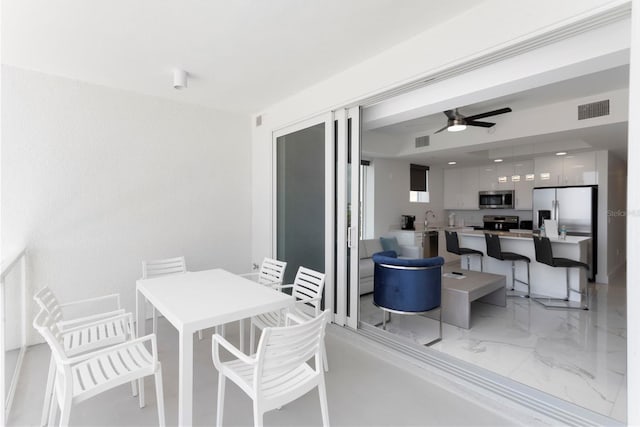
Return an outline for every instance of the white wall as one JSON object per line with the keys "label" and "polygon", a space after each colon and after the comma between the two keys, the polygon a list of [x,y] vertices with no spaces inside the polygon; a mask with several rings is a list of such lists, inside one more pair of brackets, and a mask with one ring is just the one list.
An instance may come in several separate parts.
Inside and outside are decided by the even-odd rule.
{"label": "white wall", "polygon": [[240,272],[250,269],[250,123],[248,117],[126,92],[4,66],[2,70],[2,250],[5,255],[25,245],[29,248],[29,276],[34,289],[48,284],[62,301],[120,291],[127,309],[134,310],[135,281],[141,275],[141,260],[184,255],[190,270],[218,267]]}
{"label": "white wall", "polygon": [[430,203],[410,203],[409,198],[410,172],[410,161],[405,160],[377,158],[373,160],[371,164],[375,172],[375,209],[374,218],[375,228],[374,237],[385,236],[391,229],[399,229],[401,225],[401,215],[416,215],[416,227],[421,227],[427,210],[433,210],[436,216],[436,220],[429,219],[432,224],[444,224],[443,203],[443,175],[441,167],[434,167],[429,172]]}

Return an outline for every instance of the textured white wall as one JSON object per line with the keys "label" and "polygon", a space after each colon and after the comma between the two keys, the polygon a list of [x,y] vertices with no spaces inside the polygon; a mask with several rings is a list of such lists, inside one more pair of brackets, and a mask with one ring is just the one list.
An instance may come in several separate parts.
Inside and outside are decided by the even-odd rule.
{"label": "textured white wall", "polygon": [[141,260],[184,255],[190,270],[221,267],[238,272],[250,269],[250,122],[248,117],[87,84],[9,67],[2,67],[2,248],[5,255],[26,244],[30,252],[30,280],[34,288],[49,284],[62,301],[120,291],[127,309],[134,310],[135,281],[141,275]]}

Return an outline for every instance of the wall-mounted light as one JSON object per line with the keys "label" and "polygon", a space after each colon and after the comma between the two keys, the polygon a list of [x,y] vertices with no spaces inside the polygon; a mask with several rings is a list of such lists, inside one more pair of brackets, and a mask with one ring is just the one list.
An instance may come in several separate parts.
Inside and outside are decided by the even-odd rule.
{"label": "wall-mounted light", "polygon": [[174,69],[173,87],[178,90],[186,89],[188,85],[188,75],[186,71],[179,69]]}
{"label": "wall-mounted light", "polygon": [[498,163],[503,162],[503,159],[494,159],[494,162]]}
{"label": "wall-mounted light", "polygon": [[450,161],[449,160],[448,165],[455,165],[458,163],[455,161]]}

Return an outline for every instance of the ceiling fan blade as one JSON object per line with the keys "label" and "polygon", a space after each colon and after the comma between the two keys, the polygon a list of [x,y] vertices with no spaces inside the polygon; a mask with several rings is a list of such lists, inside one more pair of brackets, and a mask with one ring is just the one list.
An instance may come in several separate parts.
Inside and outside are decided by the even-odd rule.
{"label": "ceiling fan blade", "polygon": [[447,117],[448,119],[453,120],[457,118],[458,118],[455,111],[453,110],[447,110],[443,112]]}
{"label": "ceiling fan blade", "polygon": [[449,127],[449,125],[446,126],[440,129],[435,132],[434,133],[434,134],[439,133],[443,131]]}
{"label": "ceiling fan blade", "polygon": [[467,119],[466,124],[466,125],[471,126],[483,127],[487,128],[491,127],[495,125],[495,123],[488,122],[474,121],[468,121]]}
{"label": "ceiling fan blade", "polygon": [[507,107],[508,108],[504,108],[487,112],[471,116],[466,117],[467,121],[471,120],[472,121],[474,120],[483,118],[502,114],[510,112],[512,112],[512,109]]}

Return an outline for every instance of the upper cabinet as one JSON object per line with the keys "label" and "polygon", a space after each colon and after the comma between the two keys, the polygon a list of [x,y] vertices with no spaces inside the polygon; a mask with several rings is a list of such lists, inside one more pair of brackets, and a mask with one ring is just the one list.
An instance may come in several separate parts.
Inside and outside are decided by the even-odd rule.
{"label": "upper cabinet", "polygon": [[597,184],[596,153],[594,152],[589,152],[585,153],[580,153],[572,155],[563,156],[563,164],[564,180],[562,185],[593,185]]}
{"label": "upper cabinet", "polygon": [[444,170],[444,209],[471,210],[475,210],[479,209],[478,204],[478,168],[457,168]]}
{"label": "upper cabinet", "polygon": [[593,185],[597,184],[596,158],[596,152],[588,152],[584,153],[572,154],[565,156],[556,156],[537,158],[535,160],[535,185],[539,187],[561,186],[574,185]]}
{"label": "upper cabinet", "polygon": [[514,163],[514,172],[511,178],[514,184],[515,196],[515,210],[528,210],[533,208],[532,201],[532,193],[535,185],[534,164],[534,160],[528,160]]}

